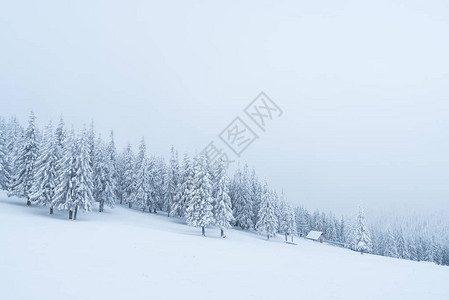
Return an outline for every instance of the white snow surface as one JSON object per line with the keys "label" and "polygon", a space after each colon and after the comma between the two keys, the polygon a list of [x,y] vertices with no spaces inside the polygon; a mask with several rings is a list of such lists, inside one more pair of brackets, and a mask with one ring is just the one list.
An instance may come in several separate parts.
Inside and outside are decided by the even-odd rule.
{"label": "white snow surface", "polygon": [[449,299],[449,268],[425,262],[415,262],[358,253],[345,249],[297,238],[297,245],[283,243],[283,236],[266,240],[265,235],[233,229],[227,231],[227,238],[221,240],[218,228],[207,228],[206,237],[202,237],[200,229],[187,226],[182,219],[146,213],[118,206],[114,209],[105,208],[105,212],[80,213],[77,221],[67,221],[67,212],[58,211],[52,216],[48,215],[48,208],[34,206],[26,207],[24,199],[8,198],[1,192],[0,197],[0,299],[65,299],[262,299],[408,299]]}

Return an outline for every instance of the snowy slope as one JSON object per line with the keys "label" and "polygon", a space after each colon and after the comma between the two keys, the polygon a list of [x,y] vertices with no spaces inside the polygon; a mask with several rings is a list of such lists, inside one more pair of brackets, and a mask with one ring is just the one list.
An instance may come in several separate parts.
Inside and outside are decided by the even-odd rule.
{"label": "snowy slope", "polygon": [[186,226],[180,219],[146,213],[121,207],[101,213],[80,214],[78,221],[68,221],[66,212],[58,212],[50,218],[46,207],[25,207],[25,201],[8,197],[0,193],[0,299],[249,299],[433,299],[449,299],[449,268],[423,262],[419,263],[370,255],[363,255],[343,249],[300,239],[297,246],[283,243],[281,237],[268,241],[255,233],[229,230],[227,239],[219,238],[219,229],[208,229],[206,238],[202,237],[199,229]]}

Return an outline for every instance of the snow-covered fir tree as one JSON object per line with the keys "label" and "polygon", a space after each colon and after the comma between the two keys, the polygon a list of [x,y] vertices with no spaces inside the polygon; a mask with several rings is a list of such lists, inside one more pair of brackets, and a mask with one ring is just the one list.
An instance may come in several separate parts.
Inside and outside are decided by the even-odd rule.
{"label": "snow-covered fir tree", "polygon": [[89,130],[86,131],[86,140],[89,157],[89,163],[91,167],[92,171],[93,170],[95,162],[95,153],[96,139],[95,128],[93,120],[92,120],[90,125]]}
{"label": "snow-covered fir tree", "polygon": [[361,253],[361,254],[365,253],[369,253],[371,250],[371,241],[370,234],[367,227],[366,222],[365,216],[364,212],[361,207],[359,207],[359,211],[356,222],[354,228],[353,239],[352,246],[353,250],[362,252]]}
{"label": "snow-covered fir tree", "polygon": [[153,155],[149,160],[148,170],[149,182],[149,195],[150,197],[148,203],[149,211],[156,213],[158,206],[162,204],[163,198],[163,186],[162,188],[163,180],[163,171],[159,168],[163,168],[162,167],[158,158]]}
{"label": "snow-covered fir tree", "polygon": [[64,177],[63,174],[64,172],[63,167],[66,154],[66,147],[71,147],[68,142],[67,133],[66,134],[65,123],[63,117],[61,116],[57,127],[54,136],[54,145],[55,149],[54,153],[56,162],[56,169],[55,167],[56,175],[56,182],[55,198],[50,205],[51,212],[53,211],[52,207],[55,207],[55,203],[57,202],[57,190],[61,183]]}
{"label": "snow-covered fir tree", "polygon": [[131,145],[129,143],[122,154],[120,173],[120,179],[119,181],[121,193],[121,202],[124,201],[131,209],[132,204],[133,190],[135,166],[134,160],[135,160]]}
{"label": "snow-covered fir tree", "polygon": [[177,193],[178,184],[180,179],[180,175],[178,155],[173,146],[171,146],[170,153],[170,157],[168,170],[167,175],[167,198],[166,203],[168,215],[169,217],[171,212],[171,208],[173,205],[174,199]]}
{"label": "snow-covered fir tree", "polygon": [[234,216],[235,220],[235,224],[243,229],[250,229],[253,225],[253,208],[251,194],[251,188],[249,180],[249,174],[248,167],[246,164],[242,173],[239,169],[237,170],[231,187],[233,190],[231,194],[232,195],[231,199],[232,203]]}
{"label": "snow-covered fir tree", "polygon": [[106,148],[106,156],[109,161],[109,165],[111,174],[111,182],[114,189],[115,199],[119,199],[120,193],[118,189],[118,175],[117,156],[117,152],[114,139],[114,135],[113,130],[110,130],[109,142]]}
{"label": "snow-covered fir tree", "polygon": [[157,209],[161,211],[166,209],[167,187],[168,189],[166,182],[165,182],[167,178],[166,173],[166,167],[163,158],[159,157],[155,159],[154,169],[151,175],[152,175],[153,192],[152,196],[153,204],[153,213]]}
{"label": "snow-covered fir tree", "polygon": [[77,154],[75,134],[73,130],[68,134],[64,140],[63,153],[62,157],[58,166],[58,184],[55,195],[55,199],[53,206],[58,208],[60,210],[65,210],[69,212],[69,219],[73,219],[73,213],[75,206],[75,196],[76,180],[75,182],[76,175],[75,162],[77,158]]}
{"label": "snow-covered fir tree", "polygon": [[31,190],[30,199],[33,204],[37,204],[45,206],[50,205],[50,214],[53,214],[53,206],[55,198],[56,189],[58,184],[58,165],[60,157],[58,157],[58,149],[56,146],[56,137],[53,132],[53,127],[51,121],[46,128],[41,143],[40,150],[40,154],[35,164],[36,168],[36,171],[34,175],[33,185]]}
{"label": "snow-covered fir tree", "polygon": [[139,178],[139,170],[141,170],[141,168],[146,168],[146,162],[144,162],[146,159],[146,144],[144,138],[142,138],[139,145],[139,150],[136,156],[134,161],[134,165],[131,170],[132,181],[131,190],[131,197],[129,197],[128,202],[129,208],[131,208],[137,198],[136,199],[136,194],[142,178]]}
{"label": "snow-covered fir tree", "polygon": [[331,212],[324,218],[325,222],[325,228],[324,230],[326,238],[327,239],[331,241],[337,241],[337,232],[338,222]]}
{"label": "snow-covered fir tree", "polygon": [[187,153],[186,155],[185,153],[183,163],[183,170],[180,175],[179,178],[176,190],[176,193],[171,204],[170,215],[175,216],[184,216],[186,208],[187,208],[187,204],[190,200],[190,193],[191,187],[193,183],[193,177],[194,175],[193,166]]}
{"label": "snow-covered fir tree", "polygon": [[261,198],[260,209],[258,215],[258,221],[256,225],[256,230],[257,230],[266,234],[268,240],[272,236],[274,236],[276,232],[278,227],[277,208],[275,197],[273,192],[269,190],[267,183],[265,183],[262,189]]}
{"label": "snow-covered fir tree", "polygon": [[251,173],[250,181],[249,186],[250,184],[250,197],[253,210],[253,214],[252,221],[254,227],[257,222],[258,213],[260,209],[260,202],[261,196],[260,196],[262,188],[262,187],[257,177],[255,170],[253,169]]}
{"label": "snow-covered fir tree", "polygon": [[158,203],[160,199],[159,188],[159,184],[163,183],[162,182],[162,181],[158,174],[158,170],[157,161],[156,157],[153,156],[148,159],[147,165],[148,187],[148,196],[147,205],[149,209],[149,212],[153,212]]}
{"label": "snow-covered fir tree", "polygon": [[395,241],[393,234],[389,228],[385,233],[384,238],[385,247],[384,251],[384,255],[387,256],[395,258],[398,258],[398,253]]}
{"label": "snow-covered fir tree", "polygon": [[62,153],[65,145],[66,137],[65,123],[63,118],[61,117],[59,121],[58,125],[55,132],[55,145],[57,149],[58,147],[58,151]]}
{"label": "snow-covered fir tree", "polygon": [[[132,202],[140,208],[144,212],[148,206],[150,210],[151,208],[150,204],[151,200],[152,187],[150,174],[151,166],[151,161],[144,155],[141,159],[139,159],[140,163],[137,167],[136,177],[133,189],[134,189],[133,194],[133,198]],[[141,151],[144,150],[141,146]]]}
{"label": "snow-covered fir tree", "polygon": [[430,254],[431,252],[431,257],[428,257],[428,261],[432,261],[438,264],[441,264],[442,262],[442,255],[443,251],[442,250],[442,246],[439,240],[437,240],[437,237],[433,235],[432,238],[432,240],[429,249]]}
{"label": "snow-covered fir tree", "polygon": [[139,146],[139,150],[134,163],[133,171],[132,176],[131,196],[128,201],[129,207],[130,209],[134,203],[135,204],[138,205],[144,212],[150,197],[149,192],[150,188],[149,185],[148,163],[146,155],[146,144],[144,139],[142,138]]}
{"label": "snow-covered fir tree", "polygon": [[13,182],[10,191],[9,195],[13,195],[27,199],[27,205],[31,205],[30,197],[35,173],[35,164],[39,154],[39,149],[36,125],[35,122],[36,118],[33,111],[30,114],[28,125],[21,143],[21,148],[15,157]]}
{"label": "snow-covered fir tree", "polygon": [[286,243],[287,241],[288,236],[291,236],[291,240],[293,243],[293,235],[296,234],[297,230],[296,219],[294,210],[290,204],[286,202],[282,193],[281,197],[281,201],[279,206],[280,210],[279,226],[280,232],[284,234],[285,235],[285,239]]}
{"label": "snow-covered fir tree", "polygon": [[221,236],[222,238],[226,237],[224,230],[231,227],[231,223],[234,219],[232,212],[232,208],[228,185],[229,185],[229,180],[226,174],[226,168],[223,160],[219,160],[215,173],[214,177],[213,194],[213,212],[216,226],[220,227],[221,231]]}
{"label": "snow-covered fir tree", "polygon": [[432,234],[428,242],[423,242],[423,246],[424,252],[423,250],[424,256],[424,260],[427,261],[434,261],[435,257],[435,253],[434,252],[436,243],[435,242],[435,238]]}
{"label": "snow-covered fir tree", "polygon": [[195,159],[193,183],[190,190],[190,197],[186,211],[187,222],[189,225],[202,228],[202,235],[205,236],[205,227],[214,223],[213,212],[213,208],[212,187],[210,179],[210,174],[208,173],[207,162],[205,156],[201,155]]}
{"label": "snow-covered fir tree", "polygon": [[0,189],[5,190],[7,190],[8,186],[9,169],[8,160],[8,156],[6,138],[7,131],[6,126],[6,122],[2,119],[4,118],[0,118]]}
{"label": "snow-covered fir tree", "polygon": [[405,259],[409,259],[410,257],[407,244],[403,234],[402,228],[400,228],[396,230],[394,234],[394,238],[397,250],[398,256],[399,257]]}
{"label": "snow-covered fir tree", "polygon": [[337,236],[337,241],[343,244],[343,246],[346,242],[346,230],[344,217],[342,216],[340,221],[338,225]]}
{"label": "snow-covered fir tree", "polygon": [[295,209],[296,211],[296,215],[297,231],[301,237],[305,237],[310,231],[311,230],[310,223],[309,218],[310,220],[310,215],[308,211],[304,208],[300,206]]}
{"label": "snow-covered fir tree", "polygon": [[105,203],[111,208],[115,207],[116,197],[116,191],[114,179],[114,167],[107,149],[103,143],[100,136],[97,141],[96,145],[94,149],[94,157],[93,184],[93,194],[94,198],[99,204],[99,212],[103,212]]}
{"label": "snow-covered fir tree", "polygon": [[116,187],[117,199],[119,202],[119,204],[123,204],[124,198],[124,190],[123,192],[124,187],[124,183],[123,181],[125,169],[124,168],[124,154],[125,156],[124,150],[123,152],[119,152],[117,153],[116,166]]}
{"label": "snow-covered fir tree", "polygon": [[10,118],[6,126],[6,131],[5,135],[6,143],[6,164],[8,169],[5,170],[5,175],[7,178],[6,190],[10,191],[13,189],[15,181],[15,165],[18,161],[17,156],[21,150],[24,133],[24,129],[23,128],[15,117],[14,118]]}
{"label": "snow-covered fir tree", "polygon": [[77,215],[78,209],[83,208],[86,212],[91,211],[94,202],[93,193],[93,173],[92,175],[91,161],[90,146],[87,129],[83,129],[77,141],[75,165],[75,175],[74,179],[75,187],[73,197],[73,204],[75,208],[74,219],[76,219]]}

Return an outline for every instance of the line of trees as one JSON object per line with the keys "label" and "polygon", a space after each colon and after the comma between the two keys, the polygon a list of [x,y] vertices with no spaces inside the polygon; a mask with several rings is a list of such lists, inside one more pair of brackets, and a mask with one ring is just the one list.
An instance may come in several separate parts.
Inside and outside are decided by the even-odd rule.
{"label": "line of trees", "polygon": [[221,230],[221,236],[225,238],[225,230],[234,225],[247,229],[252,228],[264,233],[269,238],[280,232],[288,236],[297,233],[293,209],[285,200],[280,201],[279,197],[266,183],[262,186],[257,180],[253,171],[252,181],[247,181],[248,165],[230,181],[223,161],[211,162],[205,155],[198,155],[192,158],[188,154],[184,155],[183,164],[179,163],[177,151],[172,147],[168,165],[162,157],[148,156],[145,140],[141,140],[136,156],[129,143],[122,153],[117,153],[112,132],[107,142],[95,133],[93,125],[77,132],[73,129],[67,130],[62,117],[56,127],[50,122],[42,132],[37,128],[35,115],[32,111],[27,125],[24,129],[14,117],[8,121],[0,118],[0,187],[8,191],[8,195],[26,199],[26,205],[36,204],[49,207],[49,213],[53,214],[55,208],[68,212],[68,218],[76,220],[79,210],[90,211],[97,205],[99,212],[104,212],[105,205],[112,208],[118,203],[153,213],[164,211],[170,216],[184,217],[189,225],[201,227],[203,236],[207,226],[218,226]]}
{"label": "line of trees", "polygon": [[31,112],[26,129],[14,118],[7,120],[0,118],[0,188],[8,191],[8,195],[26,199],[26,205],[36,204],[49,207],[49,213],[53,215],[54,209],[68,211],[68,219],[76,219],[79,210],[90,211],[95,207],[102,213],[106,206],[113,208],[117,203],[149,213],[166,212],[168,216],[184,217],[188,225],[200,227],[203,236],[207,227],[216,226],[221,229],[221,236],[225,237],[225,230],[233,226],[239,227],[243,230],[255,230],[265,235],[268,239],[278,234],[284,235],[286,241],[295,235],[306,236],[312,229],[323,232],[327,240],[334,242],[356,251],[413,260],[424,260],[449,265],[449,244],[446,235],[439,236],[404,232],[400,225],[393,230],[367,224],[364,212],[360,209],[357,217],[352,219],[338,218],[331,213],[310,212],[302,206],[294,207],[285,199],[284,194],[271,189],[266,182],[261,182],[254,171],[246,165],[237,168],[233,176],[229,179],[223,161],[212,162],[205,156],[197,154],[194,158],[185,153],[180,164],[177,151],[172,146],[168,163],[162,157],[148,156],[145,140],[141,140],[136,155],[130,144],[120,153],[116,150],[112,131],[106,142],[96,134],[93,125],[78,132],[72,129],[68,131],[61,117],[56,127],[50,122],[42,132],[37,128],[35,115]]}
{"label": "line of trees", "polygon": [[356,217],[346,220],[344,218],[338,219],[331,213],[325,213],[317,211],[311,213],[303,207],[295,207],[298,228],[296,229],[300,235],[305,235],[312,230],[323,232],[326,238],[350,249],[364,253],[370,253],[378,255],[417,261],[427,261],[434,262],[441,265],[449,265],[449,233],[446,226],[438,226],[438,222],[430,224],[430,220],[405,219],[393,224],[387,221],[368,223],[362,209],[360,209]]}

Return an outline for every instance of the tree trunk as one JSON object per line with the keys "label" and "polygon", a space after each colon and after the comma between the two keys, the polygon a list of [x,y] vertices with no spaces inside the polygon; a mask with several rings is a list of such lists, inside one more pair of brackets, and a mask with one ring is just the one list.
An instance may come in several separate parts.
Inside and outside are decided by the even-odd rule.
{"label": "tree trunk", "polygon": [[291,236],[291,242],[293,243],[294,242],[293,239],[293,233]]}
{"label": "tree trunk", "polygon": [[287,240],[288,237],[286,233],[285,236],[285,241],[288,242],[288,238]]}
{"label": "tree trunk", "polygon": [[73,214],[72,210],[69,210],[69,219],[72,219],[72,214]]}
{"label": "tree trunk", "polygon": [[53,207],[50,207],[50,215],[54,214],[53,213]]}
{"label": "tree trunk", "polygon": [[267,234],[267,240],[269,240],[269,234]]}
{"label": "tree trunk", "polygon": [[76,205],[74,215],[74,220],[76,220],[78,209],[78,205]]}
{"label": "tree trunk", "polygon": [[120,203],[121,205],[123,201],[123,197],[121,195],[120,199]]}
{"label": "tree trunk", "polygon": [[221,237],[224,238],[224,231],[225,230],[221,229]]}
{"label": "tree trunk", "polygon": [[129,202],[129,208],[132,208],[132,204],[133,203]]}
{"label": "tree trunk", "polygon": [[202,226],[202,235],[205,236],[205,228],[206,227]]}
{"label": "tree trunk", "polygon": [[28,197],[26,205],[29,206],[31,206],[31,202],[29,198]]}

